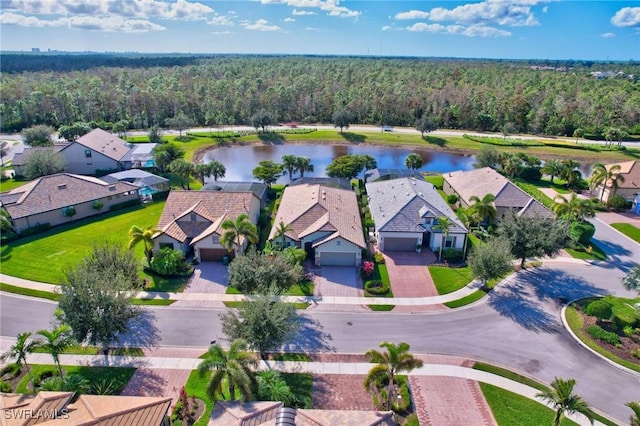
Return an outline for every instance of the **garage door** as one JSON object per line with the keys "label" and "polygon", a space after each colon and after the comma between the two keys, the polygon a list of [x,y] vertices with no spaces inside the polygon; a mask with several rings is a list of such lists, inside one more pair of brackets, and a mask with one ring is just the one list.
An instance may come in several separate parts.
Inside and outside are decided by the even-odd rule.
{"label": "garage door", "polygon": [[220,261],[224,255],[228,254],[226,249],[203,248],[199,249],[200,261]]}
{"label": "garage door", "polygon": [[355,266],[356,257],[356,253],[334,252],[322,252],[320,255],[320,265],[347,266]]}
{"label": "garage door", "polygon": [[384,251],[415,251],[417,243],[417,238],[384,238]]}

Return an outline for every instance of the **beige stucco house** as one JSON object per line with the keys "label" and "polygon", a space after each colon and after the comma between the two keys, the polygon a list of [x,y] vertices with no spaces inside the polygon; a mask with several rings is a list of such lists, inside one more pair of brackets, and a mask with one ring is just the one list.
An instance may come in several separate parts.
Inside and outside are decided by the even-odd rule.
{"label": "beige stucco house", "polygon": [[31,227],[47,223],[53,226],[96,215],[109,210],[111,206],[132,200],[140,201],[138,194],[137,187],[126,182],[108,183],[96,178],[66,173],[60,173],[39,178],[12,190],[0,193],[0,203],[8,212],[15,229],[19,233]]}
{"label": "beige stucco house", "polygon": [[[174,190],[170,192],[157,226],[160,231],[154,237],[154,251],[167,247],[182,250],[186,255],[193,248],[194,258],[200,261],[212,261],[222,259],[224,255],[229,254],[228,250],[221,244],[220,239],[223,234],[222,223],[228,219],[234,220],[241,214],[247,214],[251,222],[256,225],[258,221],[260,209],[260,199],[252,192],[190,191],[180,191]],[[245,249],[248,243],[242,238],[240,251]],[[234,251],[239,251],[237,246]]]}
{"label": "beige stucco house", "polygon": [[[616,173],[625,180],[619,179],[615,194],[623,197],[628,201],[633,201],[638,193],[640,195],[640,160],[617,163],[607,164],[604,166],[609,170],[616,165],[620,166],[620,170]],[[601,185],[596,189],[596,193],[594,195],[606,202],[614,194],[613,187],[613,181],[608,181],[606,185]]]}
{"label": "beige stucco house", "polygon": [[274,223],[268,239],[274,244],[282,245],[277,229],[281,222],[289,226],[290,230],[285,235],[284,246],[294,246],[305,249],[318,266],[325,265],[360,266],[362,259],[362,249],[366,248],[357,200],[354,191],[319,185],[302,184],[287,187],[283,194]]}

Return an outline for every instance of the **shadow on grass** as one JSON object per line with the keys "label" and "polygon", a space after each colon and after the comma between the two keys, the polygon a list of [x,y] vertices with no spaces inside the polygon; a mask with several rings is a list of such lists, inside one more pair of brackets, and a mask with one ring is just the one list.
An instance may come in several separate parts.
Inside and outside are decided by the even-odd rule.
{"label": "shadow on grass", "polygon": [[428,135],[423,137],[423,140],[430,144],[436,145],[440,147],[444,147],[447,143],[448,142],[444,139],[439,137],[432,136],[428,136]]}
{"label": "shadow on grass", "polygon": [[366,141],[367,137],[364,135],[351,132],[343,132],[338,134],[351,143],[362,143]]}
{"label": "shadow on grass", "polygon": [[282,144],[284,141],[284,137],[282,134],[275,132],[259,132],[258,134],[258,138],[263,142],[269,144]]}

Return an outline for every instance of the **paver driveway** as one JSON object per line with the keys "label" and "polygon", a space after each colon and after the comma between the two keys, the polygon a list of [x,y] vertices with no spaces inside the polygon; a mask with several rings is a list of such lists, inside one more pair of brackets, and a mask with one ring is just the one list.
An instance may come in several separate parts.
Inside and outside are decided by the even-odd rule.
{"label": "paver driveway", "polygon": [[[189,282],[185,288],[184,293],[202,293],[225,294],[228,282],[228,268],[220,262],[203,262],[195,267],[195,271]],[[223,303],[218,301],[185,300],[183,301],[178,301],[173,304],[174,307],[196,307],[219,308],[225,307]]]}
{"label": "paver driveway", "polygon": [[[338,266],[321,266],[323,267],[313,269],[314,277],[314,296],[318,297],[327,296],[352,297],[362,297],[364,293],[358,270],[354,267]],[[359,310],[368,310],[364,307],[355,305],[330,305],[324,304],[313,307],[313,309],[328,310],[344,310],[348,311]]]}

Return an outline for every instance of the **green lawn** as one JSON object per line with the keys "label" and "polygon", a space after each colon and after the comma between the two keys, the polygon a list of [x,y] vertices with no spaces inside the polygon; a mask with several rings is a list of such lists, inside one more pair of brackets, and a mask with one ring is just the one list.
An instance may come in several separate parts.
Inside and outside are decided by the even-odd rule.
{"label": "green lawn", "polygon": [[[115,394],[119,394],[129,381],[135,372],[137,368],[127,367],[98,367],[76,366],[64,366],[65,374],[77,373],[81,375],[90,382],[105,381],[113,380],[115,390]],[[31,366],[31,371],[34,378],[38,377],[45,372],[52,372],[57,374],[57,366],[51,365],[46,365],[36,364]],[[27,393],[29,380],[28,375],[25,374],[16,389],[16,393]]]}
{"label": "green lawn", "polygon": [[[554,416],[554,412],[543,404],[501,388],[485,383],[480,383],[481,389],[489,405],[498,425],[503,426],[547,426],[551,424]],[[565,418],[561,423],[563,426],[576,425],[576,423]]]}
{"label": "green lawn", "polygon": [[483,290],[478,290],[460,299],[455,300],[450,302],[445,302],[444,305],[450,308],[456,308],[470,304],[479,300],[487,294]]}
{"label": "green lawn", "polygon": [[544,384],[532,379],[506,369],[489,364],[484,363],[480,362],[475,362],[473,368],[474,369],[491,373],[526,385],[537,389],[541,391],[546,390],[548,387]]}
{"label": "green lawn", "polygon": [[575,249],[567,248],[564,250],[574,258],[586,260],[606,260],[607,256],[605,252],[598,246],[592,242],[591,249],[582,247]]}
{"label": "green lawn", "polygon": [[[28,237],[3,245],[1,249],[2,272],[6,274],[35,281],[56,284],[62,283],[64,277],[63,270],[78,264],[91,249],[93,242],[111,239],[126,246],[128,239],[128,232],[132,225],[144,226],[157,224],[165,202],[155,202],[122,211],[110,212],[96,217],[86,218],[70,224],[55,227],[46,232]],[[168,290],[180,287],[175,281],[153,276],[147,276],[151,281],[151,290]],[[137,258],[144,260],[143,248],[141,244],[134,249]]]}
{"label": "green lawn", "polygon": [[640,243],[640,228],[628,223],[612,223],[611,226],[625,235],[637,242]]}
{"label": "green lawn", "polygon": [[1,181],[0,182],[0,192],[8,191],[21,186],[28,182],[29,181],[22,180],[9,179]]}
{"label": "green lawn", "polygon": [[429,266],[429,271],[436,287],[438,294],[442,295],[450,293],[463,288],[473,280],[473,275],[469,267],[455,268],[439,266]]}
{"label": "green lawn", "polygon": [[[89,355],[99,355],[100,348],[93,346],[85,346],[75,345],[67,348],[62,353],[66,354]],[[124,347],[120,348],[114,348],[109,351],[110,355],[121,356],[139,357],[143,357],[145,352],[140,348],[133,348]],[[36,348],[34,352],[39,353],[48,353],[47,349],[41,348]],[[35,337],[38,338],[37,334]]]}
{"label": "green lawn", "polygon": [[441,189],[443,186],[444,179],[442,175],[430,175],[425,177],[425,180],[435,186],[436,188]]}
{"label": "green lawn", "polygon": [[[286,291],[283,295],[290,296],[313,296],[314,284],[311,280],[305,279],[299,283],[293,285],[290,289]],[[228,294],[243,294],[236,288],[231,286],[227,286],[225,293]]]}

